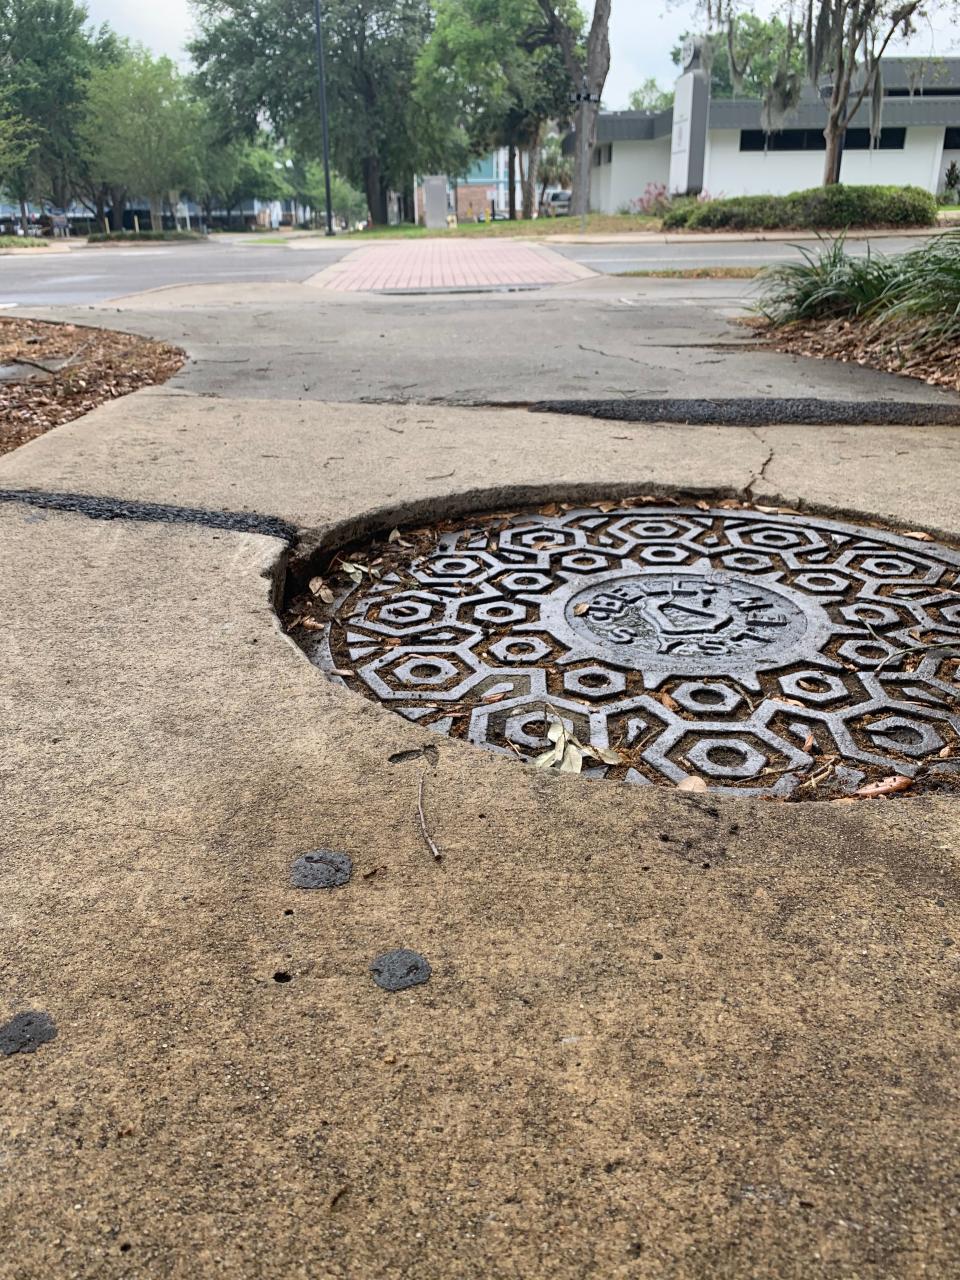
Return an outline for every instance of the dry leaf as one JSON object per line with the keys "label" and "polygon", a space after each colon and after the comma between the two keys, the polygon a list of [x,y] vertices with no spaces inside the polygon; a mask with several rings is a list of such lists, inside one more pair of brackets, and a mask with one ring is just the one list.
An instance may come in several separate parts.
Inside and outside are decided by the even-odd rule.
{"label": "dry leaf", "polygon": [[902,535],[908,538],[926,542],[930,542],[934,541],[933,536],[923,531],[907,531]]}
{"label": "dry leaf", "polygon": [[856,791],[855,795],[864,798],[871,798],[880,797],[906,790],[913,785],[914,779],[901,775],[892,775],[877,782],[867,784]]}
{"label": "dry leaf", "polygon": [[588,612],[590,605],[586,602],[581,602],[574,606],[573,613],[577,616],[582,616]]}
{"label": "dry leaf", "polygon": [[780,696],[776,696],[769,699],[771,701],[805,709],[805,704],[796,699]]}
{"label": "dry leaf", "polygon": [[394,528],[388,535],[388,543],[395,543],[400,541],[400,534],[398,529]]}
{"label": "dry leaf", "polygon": [[944,746],[939,752],[938,757],[942,759],[950,758],[952,750],[951,745]]}
{"label": "dry leaf", "polygon": [[656,695],[659,702],[667,709],[673,712],[679,712],[680,708],[678,703],[674,700],[670,694],[664,691]]}
{"label": "dry leaf", "polygon": [[701,777],[693,775],[685,778],[677,785],[677,790],[689,792],[695,792],[700,793],[709,791],[706,781]]}
{"label": "dry leaf", "polygon": [[817,745],[816,740],[813,734],[809,733],[804,741],[802,749],[804,753],[809,754],[815,750]]}
{"label": "dry leaf", "polygon": [[698,509],[705,512],[710,510],[710,504],[704,500],[701,499],[696,501],[694,505]]}

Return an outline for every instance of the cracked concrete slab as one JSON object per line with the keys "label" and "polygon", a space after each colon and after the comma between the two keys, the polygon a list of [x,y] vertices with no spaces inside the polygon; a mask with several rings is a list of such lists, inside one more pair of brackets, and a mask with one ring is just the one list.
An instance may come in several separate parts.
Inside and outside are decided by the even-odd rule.
{"label": "cracked concrete slab", "polygon": [[124,328],[185,346],[192,358],[171,385],[197,394],[278,400],[368,400],[530,403],[549,399],[658,398],[697,397],[707,384],[715,397],[816,397],[849,403],[853,417],[859,401],[899,401],[957,408],[960,396],[921,382],[854,366],[754,349],[750,331],[731,322],[750,302],[749,281],[602,279],[506,297],[461,295],[416,298],[322,293],[298,284],[175,287],[129,297],[114,305],[53,313],[60,318]]}
{"label": "cracked concrete slab", "polygon": [[7,456],[0,467],[0,488],[33,488],[270,515],[313,530],[379,511],[386,521],[400,508],[440,514],[449,496],[474,494],[481,504],[547,499],[559,488],[582,496],[670,491],[740,495],[840,514],[867,512],[894,524],[931,528],[950,539],[960,456],[960,434],[952,427],[728,427],[612,422],[507,409],[310,403],[276,406],[265,414],[263,401],[197,398],[153,388],[111,403]]}
{"label": "cracked concrete slab", "polygon": [[[296,556],[401,520],[561,496],[731,492],[958,536],[957,432],[947,427],[684,427],[443,406],[297,402],[281,396],[190,394],[195,382],[144,391],[52,432],[0,460],[0,672],[0,786],[3,796],[0,1026],[24,1010],[50,1018],[57,1037],[0,1059],[2,1277],[380,1277],[696,1278],[949,1276],[954,1266],[955,1170],[960,1141],[960,819],[950,798],[785,806],[549,775],[430,733],[326,680],[281,631],[273,607],[288,564],[287,525],[304,532]],[[206,333],[222,321],[221,359],[252,356],[252,325],[231,345],[225,306],[119,313],[124,322]],[[292,862],[320,846],[352,859],[351,881],[327,892],[292,887]],[[380,990],[369,972],[374,957],[404,947],[426,957],[430,981],[400,993]],[[482,358],[491,385],[516,333],[512,320]],[[305,369],[313,346],[295,331],[286,340]],[[279,341],[272,299],[263,347]],[[253,387],[244,364],[229,385]]]}
{"label": "cracked concrete slab", "polygon": [[[18,1176],[0,1188],[0,1216],[17,1252],[0,1274],[292,1276],[770,1276],[950,1274],[958,1123],[958,812],[947,800],[783,807],[550,777],[428,733],[326,681],[279,631],[270,601],[283,543],[257,533],[123,520],[98,521],[12,502],[1,507],[0,609],[17,624],[5,631],[0,710],[7,856],[0,864],[5,1015],[29,1006],[53,1017],[59,1035],[32,1054],[1,1060],[3,1124]],[[32,444],[0,463],[1,483],[96,486],[122,496],[268,509],[327,530],[399,501],[438,509],[436,422],[404,422],[404,468],[385,464],[376,443],[398,415],[382,407],[342,406],[293,423],[263,414],[261,403],[216,405],[157,393],[140,395]],[[513,449],[492,415],[451,411],[441,439],[457,450],[446,492],[571,483],[741,485],[761,471],[777,438],[785,458],[767,484],[813,491],[798,434],[718,431],[643,428],[628,458],[611,438],[587,471],[573,467],[573,426],[512,415]],[[351,884],[323,894],[290,887],[290,863],[319,844],[351,856]],[[379,990],[368,973],[373,957],[396,946],[418,950],[433,968],[429,983],[396,996]],[[870,481],[889,471],[891,515],[910,522],[916,514],[898,462],[875,456]],[[958,527],[956,488],[927,497],[929,524]],[[856,505],[865,473],[836,467],[837,503]],[[423,773],[426,821],[444,860],[437,865],[416,821]],[[354,466],[331,473],[323,462],[350,447]],[[926,471],[946,470],[931,442]],[[437,765],[413,753],[432,741]]]}

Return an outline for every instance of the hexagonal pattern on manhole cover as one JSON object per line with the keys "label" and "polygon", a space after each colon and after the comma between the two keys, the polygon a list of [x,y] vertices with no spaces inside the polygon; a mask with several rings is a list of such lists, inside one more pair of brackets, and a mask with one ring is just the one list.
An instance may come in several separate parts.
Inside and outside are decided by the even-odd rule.
{"label": "hexagonal pattern on manhole cover", "polygon": [[898,773],[938,788],[954,789],[960,764],[960,553],[939,544],[827,520],[746,509],[601,504],[579,507],[551,505],[534,512],[502,514],[411,532],[350,558],[349,578],[335,566],[317,595],[292,602],[287,627],[314,662],[343,684],[440,733],[528,761],[547,749],[547,716],[559,717],[579,742],[617,751],[619,764],[590,761],[589,774],[674,786],[695,775],[719,791],[780,796],[853,792],[868,781]]}

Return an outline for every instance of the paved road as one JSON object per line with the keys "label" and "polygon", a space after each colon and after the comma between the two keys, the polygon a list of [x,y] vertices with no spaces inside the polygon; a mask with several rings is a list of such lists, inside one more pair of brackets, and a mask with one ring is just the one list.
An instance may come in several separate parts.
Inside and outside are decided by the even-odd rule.
{"label": "paved road", "polygon": [[328,246],[320,242],[316,250],[295,252],[282,245],[214,241],[183,246],[94,247],[47,255],[42,250],[0,257],[0,303],[6,306],[45,306],[82,305],[167,286],[229,282],[244,283],[280,281],[301,281],[342,257],[354,246],[343,244]]}
{"label": "paved road", "polygon": [[[154,288],[187,284],[303,281],[358,247],[356,241],[318,242],[306,250],[247,240],[218,240],[187,246],[97,247],[47,255],[42,252],[0,256],[0,306],[55,306],[92,304]],[[678,244],[602,244],[549,246],[565,257],[606,275],[635,270],[668,269],[714,265],[760,265],[797,256],[798,249],[780,242],[741,242]],[[888,254],[918,245],[917,238],[876,240],[874,249]],[[854,252],[866,252],[866,242],[850,242]]]}
{"label": "paved road", "polygon": [[[615,274],[631,271],[666,270],[712,266],[762,266],[777,262],[794,260],[800,256],[800,248],[785,242],[757,241],[735,241],[737,242],[648,244],[600,244],[555,246],[558,252],[600,273]],[[867,239],[847,241],[850,253],[861,256],[868,252],[890,254],[902,252],[916,247],[924,241],[915,237],[881,237],[871,241]],[[808,240],[802,243],[806,249],[816,250],[817,242]]]}

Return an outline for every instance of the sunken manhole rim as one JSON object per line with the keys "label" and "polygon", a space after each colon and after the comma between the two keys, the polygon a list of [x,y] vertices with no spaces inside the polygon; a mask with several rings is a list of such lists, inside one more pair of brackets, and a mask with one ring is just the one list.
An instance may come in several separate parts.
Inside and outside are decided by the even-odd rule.
{"label": "sunken manhole rim", "polygon": [[[949,539],[880,522],[875,516],[757,505],[735,498],[664,494],[606,498],[589,495],[531,503],[529,490],[515,503],[441,499],[443,516],[425,520],[422,504],[343,523],[289,575],[278,607],[285,632],[331,680],[420,726],[550,771],[571,767],[585,776],[750,798],[829,801],[878,792],[897,797],[960,791],[960,549]],[[720,617],[723,643],[704,643],[673,634],[686,606]],[[602,615],[611,582],[621,598],[613,623]],[[608,634],[625,617],[633,637]],[[435,564],[437,557],[482,564]]]}

